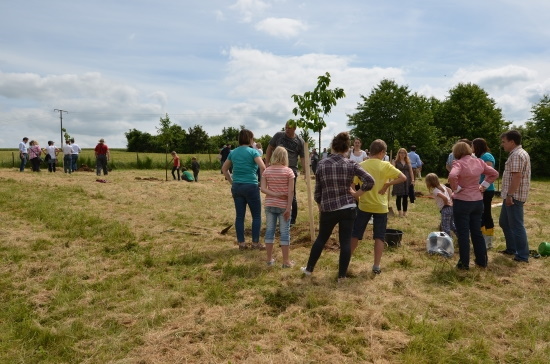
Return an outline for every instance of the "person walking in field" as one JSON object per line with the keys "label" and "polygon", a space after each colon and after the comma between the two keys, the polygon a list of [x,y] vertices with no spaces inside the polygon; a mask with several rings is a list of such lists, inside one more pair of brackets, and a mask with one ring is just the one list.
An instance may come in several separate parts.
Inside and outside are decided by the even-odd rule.
{"label": "person walking in field", "polygon": [[529,255],[529,248],[526,230],[524,223],[524,204],[527,200],[530,186],[531,172],[530,156],[522,147],[521,143],[522,139],[521,134],[515,130],[511,130],[501,135],[501,144],[504,150],[510,153],[505,165],[502,181],[502,186],[501,195],[504,199],[499,220],[499,224],[503,231],[506,242],[506,249],[500,253],[514,256],[515,261],[528,263]]}
{"label": "person walking in field", "polygon": [[40,168],[41,160],[42,149],[40,147],[38,142],[34,140],[31,140],[29,149],[28,150],[33,172],[40,172]]}
{"label": "person walking in field", "polygon": [[81,152],[81,148],[75,143],[75,139],[73,138],[70,139],[72,149],[72,153],[71,157],[72,161],[72,172],[73,172],[77,171],[78,165],[77,167],[77,163],[79,156],[79,155]]}
{"label": "person walking in field", "polygon": [[[242,250],[247,249],[244,232],[244,223],[247,205],[249,207],[252,217],[252,248],[262,250],[266,248],[260,242],[261,216],[261,204],[260,189],[258,188],[257,167],[259,167],[261,173],[266,169],[259,151],[250,147],[254,141],[253,134],[250,130],[242,129],[239,133],[238,139],[239,147],[235,148],[229,155],[222,167],[222,171],[226,179],[231,185],[231,192],[234,200],[236,217],[235,218],[235,227],[239,249]],[[229,171],[233,167],[233,174]]]}
{"label": "person walking in field", "polygon": [[103,138],[101,138],[95,148],[96,166],[96,172],[97,176],[101,176],[101,170],[105,176],[108,175],[108,162],[110,158],[110,151]]}
{"label": "person walking in field", "polygon": [[46,161],[48,165],[48,171],[51,172],[56,172],[56,170],[57,156],[60,150],[55,146],[53,141],[48,141],[48,147],[44,148],[44,152],[46,153]]}
{"label": "person walking in field", "polygon": [[[471,147],[466,142],[457,142],[452,149],[455,160],[448,178],[449,183],[453,191],[453,212],[458,241],[460,257],[456,267],[460,270],[468,270],[470,259],[470,239],[471,237],[475,258],[475,264],[479,267],[485,268],[488,264],[487,248],[481,230],[482,215],[484,210],[483,199],[483,193],[499,175],[495,169],[487,165],[484,161],[473,156]],[[480,182],[481,175],[485,175],[484,179]]]}
{"label": "person walking in field", "polygon": [[[387,224],[388,206],[388,200],[385,195],[387,190],[390,186],[402,183],[406,181],[406,176],[389,162],[383,160],[386,154],[387,146],[383,140],[377,139],[370,144],[370,157],[359,165],[372,176],[376,182],[373,188],[359,198],[357,217],[354,222],[351,243],[352,254],[358,246],[358,241],[362,240],[367,224],[372,217],[373,221],[374,255],[374,263],[372,269],[373,274],[381,274],[380,264],[383,251]],[[359,182],[356,178],[356,183]]]}
{"label": "person walking in field", "polygon": [[408,205],[408,198],[411,186],[414,186],[415,182],[415,178],[410,160],[409,160],[407,152],[405,148],[399,148],[396,159],[391,163],[406,176],[406,181],[402,183],[394,185],[392,192],[392,196],[396,196],[396,205],[399,217],[404,217],[407,215]]}
{"label": "person walking in field", "polygon": [[288,166],[288,154],[285,148],[278,146],[273,152],[271,158],[270,165],[264,172],[261,177],[261,192],[266,194],[265,202],[266,226],[265,239],[267,258],[267,265],[272,266],[275,261],[272,255],[277,221],[279,222],[280,242],[283,257],[282,268],[291,268],[294,264],[289,257],[290,235],[290,222],[294,189],[294,173]]}
{"label": "person walking in field", "polygon": [[[342,132],[335,136],[332,142],[332,154],[319,162],[316,178],[314,197],[319,209],[319,233],[311,249],[307,265],[301,268],[302,273],[307,276],[312,274],[325,245],[337,223],[339,231],[340,255],[339,259],[338,280],[345,279],[351,257],[351,245],[352,229],[357,213],[355,199],[372,189],[375,184],[374,178],[357,163],[347,158],[350,145],[350,135],[346,132]],[[351,185],[354,179],[358,179],[362,182],[360,189],[356,191]]]}
{"label": "person walking in field", "polygon": [[24,172],[24,169],[27,163],[29,156],[28,157],[28,152],[27,143],[29,139],[26,137],[24,137],[21,142],[20,142],[18,147],[19,151],[20,161],[20,172]]}
{"label": "person walking in field", "polygon": [[174,151],[171,152],[173,165],[172,168],[171,173],[173,177],[174,180],[176,180],[176,176],[175,173],[177,170],[177,179],[178,181],[181,180],[180,173],[180,159],[176,152]]}
{"label": "person walking in field", "polygon": [[64,154],[63,159],[63,167],[64,173],[67,173],[72,174],[72,148],[70,142],[70,140],[66,140],[65,143],[62,148],[63,154]]}
{"label": "person walking in field", "polygon": [[291,220],[290,224],[295,225],[298,211],[298,205],[296,195],[296,179],[298,175],[298,159],[300,159],[305,176],[305,170],[308,166],[305,161],[304,145],[304,141],[300,136],[296,134],[296,127],[287,122],[285,125],[285,131],[277,132],[270,141],[266,153],[266,159],[269,166],[272,153],[277,146],[282,146],[287,150],[289,159],[289,166],[293,171],[295,175],[294,190],[294,194],[292,206]]}

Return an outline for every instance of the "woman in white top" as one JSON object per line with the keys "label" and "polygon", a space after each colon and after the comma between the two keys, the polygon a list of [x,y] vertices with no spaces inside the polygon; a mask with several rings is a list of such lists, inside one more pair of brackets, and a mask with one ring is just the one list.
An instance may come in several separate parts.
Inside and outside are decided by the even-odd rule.
{"label": "woman in white top", "polygon": [[359,138],[355,138],[353,148],[350,152],[349,159],[350,159],[359,163],[363,162],[364,160],[368,159],[368,155],[365,151],[361,149],[361,141]]}

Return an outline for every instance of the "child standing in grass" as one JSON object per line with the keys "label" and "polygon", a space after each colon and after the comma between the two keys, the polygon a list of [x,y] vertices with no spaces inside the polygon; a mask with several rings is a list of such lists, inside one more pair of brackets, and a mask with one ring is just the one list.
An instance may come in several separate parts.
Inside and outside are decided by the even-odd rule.
{"label": "child standing in grass", "polygon": [[175,173],[177,170],[177,180],[180,180],[180,159],[176,152],[172,150],[171,154],[173,158],[172,157],[173,165],[172,170],[171,172],[174,180],[176,180],[176,176]]}
{"label": "child standing in grass", "polygon": [[290,232],[290,222],[292,203],[294,192],[294,172],[288,166],[288,155],[287,151],[284,147],[278,146],[274,151],[271,157],[270,165],[261,176],[261,191],[266,194],[265,202],[266,226],[265,240],[267,256],[267,265],[272,266],[275,261],[272,256],[276,225],[279,220],[280,242],[283,258],[282,268],[291,268],[294,264],[289,258]]}
{"label": "child standing in grass", "polygon": [[192,157],[191,164],[191,169],[192,169],[195,182],[198,182],[198,176],[200,169],[200,165],[196,157]]}
{"label": "child standing in grass", "polygon": [[433,196],[441,214],[441,229],[450,236],[451,229],[456,235],[456,228],[454,224],[453,211],[452,190],[440,183],[438,176],[434,173],[429,173],[425,178],[426,185],[429,191]]}

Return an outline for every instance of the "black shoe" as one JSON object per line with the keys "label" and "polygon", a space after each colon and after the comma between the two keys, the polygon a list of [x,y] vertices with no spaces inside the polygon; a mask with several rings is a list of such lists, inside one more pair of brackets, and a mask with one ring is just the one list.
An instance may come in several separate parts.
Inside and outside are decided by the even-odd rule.
{"label": "black shoe", "polygon": [[504,249],[504,250],[499,251],[499,253],[507,255],[515,255],[515,252],[508,249]]}
{"label": "black shoe", "polygon": [[528,263],[528,260],[526,260],[519,258],[517,256],[512,259],[517,262]]}
{"label": "black shoe", "polygon": [[464,265],[461,261],[459,261],[456,266],[457,269],[462,270],[469,270],[469,266]]}

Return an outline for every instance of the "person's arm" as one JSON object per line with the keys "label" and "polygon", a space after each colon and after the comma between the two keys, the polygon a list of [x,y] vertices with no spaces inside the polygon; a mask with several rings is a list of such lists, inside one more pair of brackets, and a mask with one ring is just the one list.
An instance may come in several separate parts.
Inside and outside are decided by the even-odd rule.
{"label": "person's arm", "polygon": [[277,192],[272,191],[268,188],[267,184],[267,181],[263,173],[262,172],[261,179],[260,188],[261,192],[267,195],[275,197],[279,197],[281,195]]}
{"label": "person's arm", "polygon": [[261,156],[258,156],[254,158],[255,163],[257,164],[260,170],[260,174],[263,174],[264,170],[265,172],[266,167],[263,161]]}
{"label": "person's arm", "polygon": [[269,166],[270,166],[270,162],[273,150],[274,150],[274,147],[270,144],[268,147],[266,151],[266,165]]}
{"label": "person's arm", "polygon": [[513,201],[513,196],[517,191],[520,185],[522,178],[522,172],[511,172],[511,182],[508,189],[507,194],[505,197],[505,202],[507,206],[510,206],[514,204]]}
{"label": "person's arm", "polygon": [[461,165],[460,164],[456,159],[455,161],[453,161],[451,170],[448,177],[448,181],[450,185],[452,190],[456,192],[455,193],[459,192],[458,177],[460,173],[461,169]]}
{"label": "person's arm", "polygon": [[110,151],[108,147],[106,147],[106,154],[107,160],[110,160]]}
{"label": "person's arm", "polygon": [[227,158],[222,167],[222,171],[225,176],[225,177],[230,184],[232,184],[233,183],[231,175],[229,172],[229,170],[232,164],[231,160],[228,159]]}
{"label": "person's arm", "polygon": [[402,173],[400,173],[400,174],[397,178],[386,182],[383,186],[378,192],[379,194],[384,195],[389,187],[396,184],[402,183],[406,181],[406,176]]}
{"label": "person's arm", "polygon": [[437,196],[438,197],[439,197],[443,200],[445,205],[450,205],[450,201],[448,197],[443,193],[438,191]]}

